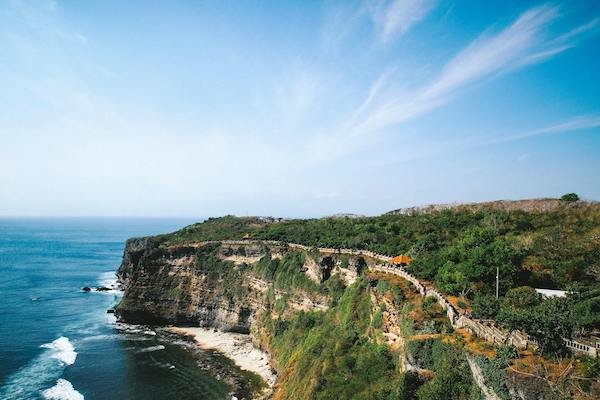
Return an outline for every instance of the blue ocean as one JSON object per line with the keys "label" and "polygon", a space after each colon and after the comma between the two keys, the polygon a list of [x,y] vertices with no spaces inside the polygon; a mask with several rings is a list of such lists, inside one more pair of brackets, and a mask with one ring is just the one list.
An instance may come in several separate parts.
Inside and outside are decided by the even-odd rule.
{"label": "blue ocean", "polygon": [[200,399],[231,398],[231,387],[223,382],[222,376],[227,374],[226,368],[215,373],[214,365],[228,365],[218,355],[200,351],[189,342],[161,334],[151,327],[122,325],[115,322],[114,316],[106,312],[118,303],[120,292],[112,290],[105,292],[83,292],[83,286],[109,286],[115,282],[115,272],[121,261],[125,240],[130,237],[169,232],[195,221],[176,219],[33,219],[0,219],[0,399],[167,399],[171,398]]}

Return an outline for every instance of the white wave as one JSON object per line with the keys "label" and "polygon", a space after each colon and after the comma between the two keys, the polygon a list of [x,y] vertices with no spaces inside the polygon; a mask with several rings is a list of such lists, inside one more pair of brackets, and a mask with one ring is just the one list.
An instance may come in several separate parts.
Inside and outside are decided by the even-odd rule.
{"label": "white wave", "polygon": [[161,345],[155,345],[157,346],[152,346],[145,348],[141,349],[136,353],[141,353],[152,352],[162,350],[166,349],[165,348],[165,346]]}
{"label": "white wave", "polygon": [[122,333],[129,334],[139,334],[149,336],[156,336],[157,334],[156,332],[144,325],[130,324],[121,322],[117,322],[113,324],[115,329]]}
{"label": "white wave", "polygon": [[41,345],[40,347],[45,348],[51,349],[52,351],[51,357],[57,359],[61,361],[67,365],[72,365],[75,361],[77,354],[74,350],[73,346],[67,337],[62,336],[52,342]]}
{"label": "white wave", "polygon": [[[97,283],[97,287],[93,292],[112,294],[118,293],[117,294],[121,293],[115,271],[107,271],[109,272],[104,272],[99,275]],[[108,288],[110,290],[97,290],[97,288]]]}
{"label": "white wave", "polygon": [[98,279],[98,286],[102,286],[112,288],[116,288],[117,284],[117,278],[115,272],[116,271],[107,271],[109,272],[105,272],[101,273]]}
{"label": "white wave", "polygon": [[144,327],[141,325],[124,323],[122,322],[117,322],[114,324],[114,328],[119,331],[121,331],[125,333],[140,333],[142,332]]}
{"label": "white wave", "polygon": [[47,387],[48,383],[53,381],[60,377],[67,365],[73,364],[77,354],[67,337],[62,337],[50,343],[45,344],[39,347],[47,349],[27,364],[8,377],[4,384],[0,389],[0,400],[27,400],[39,398],[41,388]]}
{"label": "white wave", "polygon": [[117,338],[113,335],[107,334],[100,334],[98,335],[94,335],[86,337],[77,341],[80,343],[82,342],[99,341],[110,340],[114,340]]}
{"label": "white wave", "polygon": [[67,380],[63,379],[58,379],[56,385],[50,388],[43,391],[42,394],[43,397],[48,400],[84,400],[84,396],[79,392],[75,390],[71,383]]}

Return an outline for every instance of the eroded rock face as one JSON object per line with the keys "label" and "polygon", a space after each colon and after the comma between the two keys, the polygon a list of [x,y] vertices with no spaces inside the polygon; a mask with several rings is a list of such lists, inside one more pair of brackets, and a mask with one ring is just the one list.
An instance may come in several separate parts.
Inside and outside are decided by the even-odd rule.
{"label": "eroded rock face", "polygon": [[[212,327],[222,330],[248,333],[260,314],[265,311],[265,295],[271,283],[254,276],[250,264],[257,261],[266,254],[282,254],[290,249],[278,247],[269,248],[261,244],[238,245],[178,246],[167,246],[159,237],[131,239],[127,241],[122,263],[117,274],[124,291],[124,297],[115,310],[118,317],[124,322],[163,325],[168,324]],[[327,300],[324,296],[316,294],[309,296],[298,293],[288,299],[289,309],[326,309]],[[286,294],[280,290],[274,290],[275,299]],[[224,264],[221,260],[230,261]]]}
{"label": "eroded rock face", "polygon": [[215,267],[211,262],[211,258],[206,256],[206,249],[189,246],[166,247],[158,240],[151,238],[140,238],[127,241],[123,260],[117,275],[124,289],[124,296],[116,311],[119,318],[127,322],[137,323],[209,326],[228,331],[249,332],[250,326],[257,311],[262,308],[261,300],[262,292],[243,281],[244,272],[242,266],[232,266],[226,269]]}

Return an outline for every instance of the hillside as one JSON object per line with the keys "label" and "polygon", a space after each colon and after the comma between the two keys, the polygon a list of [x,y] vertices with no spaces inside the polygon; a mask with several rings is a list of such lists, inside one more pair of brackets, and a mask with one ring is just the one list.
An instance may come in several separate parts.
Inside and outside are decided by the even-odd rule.
{"label": "hillside", "polygon": [[[228,216],[194,224],[167,235],[129,240],[118,276],[126,291],[117,311],[122,320],[141,323],[205,326],[240,332],[250,332],[256,344],[269,352],[278,376],[273,398],[456,399],[494,398],[547,399],[570,397],[590,400],[600,393],[600,363],[584,356],[571,358],[562,338],[591,338],[600,328],[600,205],[596,203],[530,200],[512,203],[500,202],[446,208],[416,213],[394,212],[375,217],[336,217],[302,220]],[[450,307],[462,316],[496,321],[496,330],[526,332],[536,347],[519,351],[501,343],[492,346],[457,323],[443,308]],[[431,289],[437,288],[453,306],[445,306],[433,297],[423,297],[407,280],[389,275],[380,266],[390,256],[407,252],[414,260],[406,269]],[[570,294],[564,298],[543,299],[532,287],[568,289]],[[500,272],[500,300],[494,298],[496,269]]]}
{"label": "hillside", "polygon": [[[267,240],[279,240],[303,244],[308,246],[365,249],[388,255],[408,254],[417,260],[412,270],[420,277],[436,280],[444,286],[447,282],[442,267],[450,256],[448,252],[461,250],[456,247],[463,244],[462,252],[474,247],[485,248],[494,247],[499,260],[482,264],[495,274],[495,267],[500,265],[502,275],[506,281],[501,289],[505,291],[512,287],[526,284],[537,287],[564,288],[571,284],[594,285],[600,280],[600,203],[572,202],[556,200],[521,200],[512,202],[505,201],[456,206],[412,215],[393,212],[374,217],[332,218],[292,220],[252,217],[241,218],[229,216],[209,219],[203,223],[191,225],[163,238],[170,244],[182,244],[204,240],[241,239],[245,237]],[[467,277],[473,283],[486,283],[490,276],[482,271],[481,275]],[[462,259],[459,254],[454,260]]]}

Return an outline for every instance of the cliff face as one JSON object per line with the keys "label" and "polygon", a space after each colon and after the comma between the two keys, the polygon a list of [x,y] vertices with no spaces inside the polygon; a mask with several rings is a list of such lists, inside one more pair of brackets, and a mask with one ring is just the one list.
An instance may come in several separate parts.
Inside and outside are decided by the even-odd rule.
{"label": "cliff face", "polygon": [[[163,247],[160,241],[152,238],[140,238],[127,241],[122,264],[118,271],[118,277],[124,288],[125,294],[117,309],[118,316],[123,320],[135,323],[190,325],[199,326],[212,326],[224,330],[248,332],[254,315],[261,306],[256,291],[248,286],[234,287],[240,283],[235,279],[228,283],[223,282],[224,274],[208,265],[212,260],[203,258],[203,250],[191,246]],[[228,271],[233,278],[242,275],[240,267],[234,267],[234,271]]]}
{"label": "cliff face", "polygon": [[[161,238],[149,237],[127,240],[122,263],[116,274],[124,290],[124,297],[115,310],[121,320],[132,323],[185,325],[213,327],[223,330],[248,333],[259,315],[265,311],[265,300],[272,282],[257,275],[252,266],[268,253],[274,259],[281,259],[290,249],[253,244],[246,246],[206,245],[165,246]],[[305,293],[300,290],[274,289],[271,294],[276,299],[284,297],[289,304],[290,310],[326,308],[327,300],[324,295],[317,293]],[[329,276],[330,272],[328,261],[318,262],[306,255],[304,264],[299,271],[317,283]],[[350,280],[357,274],[345,267],[345,276]]]}

